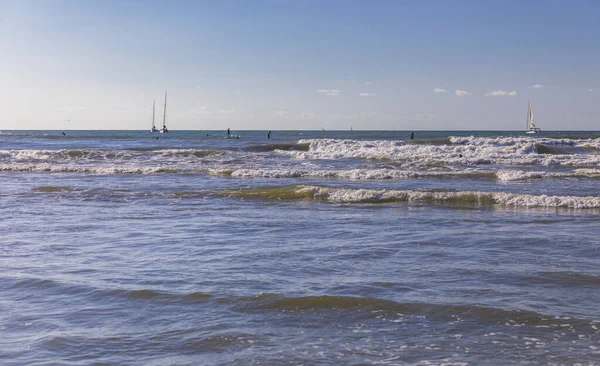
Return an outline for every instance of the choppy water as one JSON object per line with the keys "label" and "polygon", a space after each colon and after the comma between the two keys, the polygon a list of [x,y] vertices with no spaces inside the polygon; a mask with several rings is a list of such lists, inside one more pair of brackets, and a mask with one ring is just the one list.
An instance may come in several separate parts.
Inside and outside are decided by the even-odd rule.
{"label": "choppy water", "polygon": [[600,133],[582,132],[527,135],[517,132],[417,132],[415,141],[407,140],[410,132],[330,131],[275,131],[269,141],[265,131],[240,131],[241,139],[225,139],[220,131],[178,131],[163,135],[129,131],[30,131],[5,131],[0,136],[0,363],[4,365],[346,365],[379,364],[406,365],[493,365],[506,364],[600,365]]}

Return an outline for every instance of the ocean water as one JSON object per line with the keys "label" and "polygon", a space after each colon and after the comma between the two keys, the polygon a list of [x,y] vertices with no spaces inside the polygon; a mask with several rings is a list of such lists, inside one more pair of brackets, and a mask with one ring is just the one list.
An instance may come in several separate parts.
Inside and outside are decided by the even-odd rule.
{"label": "ocean water", "polygon": [[274,131],[270,140],[264,131],[236,131],[240,138],[226,139],[222,131],[176,131],[166,134],[135,131],[34,131],[2,131],[0,138],[0,365],[600,365],[600,132],[547,132],[531,136],[521,132],[417,131],[412,141],[408,131]]}

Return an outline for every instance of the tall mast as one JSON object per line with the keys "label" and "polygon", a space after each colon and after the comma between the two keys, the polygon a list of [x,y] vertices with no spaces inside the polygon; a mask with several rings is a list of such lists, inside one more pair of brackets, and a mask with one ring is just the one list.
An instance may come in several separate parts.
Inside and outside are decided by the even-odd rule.
{"label": "tall mast", "polygon": [[167,98],[167,91],[165,91],[165,100],[164,105],[163,122],[163,128],[167,127],[166,126],[166,114]]}
{"label": "tall mast", "polygon": [[153,112],[152,123],[152,127],[155,128],[155,101],[153,98]]}
{"label": "tall mast", "polygon": [[528,103],[528,110],[527,115],[526,130],[529,130],[530,126],[531,107],[531,103],[529,100]]}

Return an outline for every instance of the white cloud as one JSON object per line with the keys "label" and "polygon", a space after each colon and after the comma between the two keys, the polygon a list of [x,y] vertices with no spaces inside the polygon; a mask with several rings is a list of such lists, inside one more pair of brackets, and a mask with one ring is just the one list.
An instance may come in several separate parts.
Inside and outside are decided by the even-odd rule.
{"label": "white cloud", "polygon": [[313,112],[303,112],[299,114],[299,117],[304,118],[312,118],[316,117],[317,114]]}
{"label": "white cloud", "polygon": [[517,95],[516,91],[507,92],[505,91],[499,90],[484,94],[486,96],[494,96],[492,97],[499,96],[515,96]]}
{"label": "white cloud", "polygon": [[435,93],[443,93],[447,92],[447,90],[442,88],[434,88],[433,91]]}
{"label": "white cloud", "polygon": [[594,92],[598,89],[589,88],[591,89],[587,89],[591,92]]}
{"label": "white cloud", "polygon": [[192,113],[202,114],[207,112],[207,110],[206,106],[201,106],[201,107],[193,109],[190,110],[191,114]]}
{"label": "white cloud", "polygon": [[291,115],[288,111],[282,110],[276,110],[273,112],[273,116],[278,117],[287,117]]}
{"label": "white cloud", "polygon": [[316,91],[319,93],[324,94],[328,96],[338,96],[342,91],[338,89],[320,89]]}
{"label": "white cloud", "polygon": [[372,82],[368,81],[364,83],[367,85],[370,85],[371,83]]}
{"label": "white cloud", "polygon": [[362,92],[364,93],[359,93],[359,96],[362,97],[367,97],[376,96],[376,94],[372,93]]}
{"label": "white cloud", "polygon": [[544,86],[540,84],[536,84],[531,86],[530,86],[527,88],[540,89],[544,87]]}
{"label": "white cloud", "polygon": [[456,89],[455,94],[460,97],[464,96],[468,96],[472,94],[467,91],[461,90],[457,90]]}

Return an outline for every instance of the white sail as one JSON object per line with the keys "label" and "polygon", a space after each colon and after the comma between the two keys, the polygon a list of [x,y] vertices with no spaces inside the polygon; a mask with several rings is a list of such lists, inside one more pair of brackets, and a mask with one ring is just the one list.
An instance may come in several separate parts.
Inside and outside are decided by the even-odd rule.
{"label": "white sail", "polygon": [[155,100],[153,100],[153,108],[152,125],[151,132],[158,132],[158,129],[156,129],[155,124]]}
{"label": "white sail", "polygon": [[165,133],[169,132],[169,131],[166,126],[166,116],[167,98],[167,91],[165,91],[164,111],[163,114],[163,125],[160,131],[160,133]]}
{"label": "white sail", "polygon": [[529,100],[528,107],[527,122],[526,129],[526,133],[537,133],[541,132],[541,129],[535,126],[533,112],[531,107],[531,103]]}

